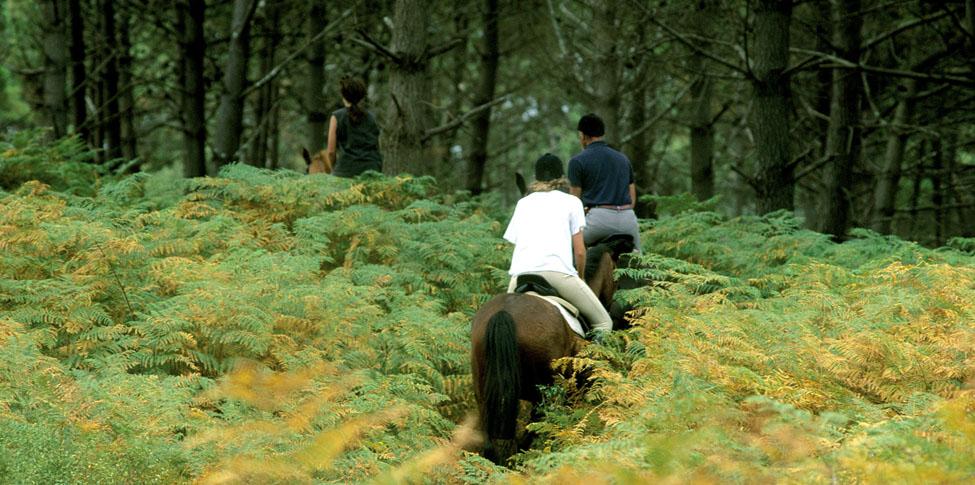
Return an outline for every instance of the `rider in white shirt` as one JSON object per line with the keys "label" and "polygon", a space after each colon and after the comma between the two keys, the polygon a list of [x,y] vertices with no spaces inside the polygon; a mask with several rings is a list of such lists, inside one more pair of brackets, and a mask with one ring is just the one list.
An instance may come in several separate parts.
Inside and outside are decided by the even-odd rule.
{"label": "rider in white shirt", "polygon": [[530,194],[519,200],[503,238],[515,245],[509,273],[512,277],[507,291],[513,291],[518,277],[523,274],[534,274],[543,278],[558,292],[561,297],[576,306],[589,323],[593,330],[602,332],[612,330],[612,319],[580,274],[585,268],[586,252],[583,237],[583,228],[586,224],[585,213],[580,199],[561,190],[568,187],[561,160],[551,154],[544,154],[535,164],[535,182],[530,188]]}

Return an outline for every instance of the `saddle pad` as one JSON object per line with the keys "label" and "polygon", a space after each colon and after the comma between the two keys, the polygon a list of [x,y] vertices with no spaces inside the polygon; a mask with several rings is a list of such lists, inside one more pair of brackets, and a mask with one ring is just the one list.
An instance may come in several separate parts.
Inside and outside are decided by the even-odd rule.
{"label": "saddle pad", "polygon": [[[583,328],[579,319],[562,304],[571,305],[563,299],[556,297],[551,297],[543,296],[533,292],[526,292],[524,294],[533,296],[544,300],[557,308],[570,328],[581,337],[585,339],[585,333]],[[572,310],[578,311],[573,306]]]}

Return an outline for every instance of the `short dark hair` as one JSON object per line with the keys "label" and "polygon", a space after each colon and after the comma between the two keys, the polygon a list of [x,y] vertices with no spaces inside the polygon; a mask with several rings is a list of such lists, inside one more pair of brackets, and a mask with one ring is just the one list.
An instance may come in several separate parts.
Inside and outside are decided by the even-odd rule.
{"label": "short dark hair", "polygon": [[585,136],[595,137],[604,136],[605,132],[605,125],[602,119],[597,115],[592,112],[581,117],[577,126],[578,131],[582,132]]}
{"label": "short dark hair", "polygon": [[563,177],[564,172],[563,171],[562,161],[556,156],[550,153],[546,153],[539,158],[535,164],[535,177],[536,181],[546,181],[555,180]]}

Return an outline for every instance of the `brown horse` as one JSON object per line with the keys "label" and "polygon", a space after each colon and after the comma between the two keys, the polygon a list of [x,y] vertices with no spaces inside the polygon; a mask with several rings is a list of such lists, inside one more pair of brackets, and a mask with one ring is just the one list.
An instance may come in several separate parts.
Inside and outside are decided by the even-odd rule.
{"label": "brown horse", "polygon": [[325,149],[312,156],[306,148],[302,148],[302,156],[306,163],[306,171],[308,175],[319,173],[323,173],[328,174],[332,173],[333,168],[328,158]]}
{"label": "brown horse", "polygon": [[[496,296],[479,309],[472,320],[472,371],[481,427],[487,438],[484,455],[502,466],[516,450],[515,437],[519,400],[526,400],[534,405],[542,398],[538,386],[553,383],[552,360],[575,355],[586,343],[568,325],[558,310],[549,303],[531,295],[509,293]],[[607,309],[617,288],[612,275],[616,265],[616,255],[633,249],[631,238],[627,250],[624,242],[614,250],[614,243],[600,243],[587,250],[586,282]]]}

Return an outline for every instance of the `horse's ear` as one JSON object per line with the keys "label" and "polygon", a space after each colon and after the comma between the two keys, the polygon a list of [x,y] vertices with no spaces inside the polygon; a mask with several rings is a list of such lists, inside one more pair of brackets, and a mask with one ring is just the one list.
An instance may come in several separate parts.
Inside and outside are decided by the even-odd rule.
{"label": "horse's ear", "polygon": [[527,191],[527,185],[525,180],[522,174],[516,171],[515,176],[515,181],[521,195],[522,196],[526,195]]}
{"label": "horse's ear", "polygon": [[305,148],[303,146],[302,151],[302,156],[306,163],[306,165],[311,165],[312,161],[309,151]]}

